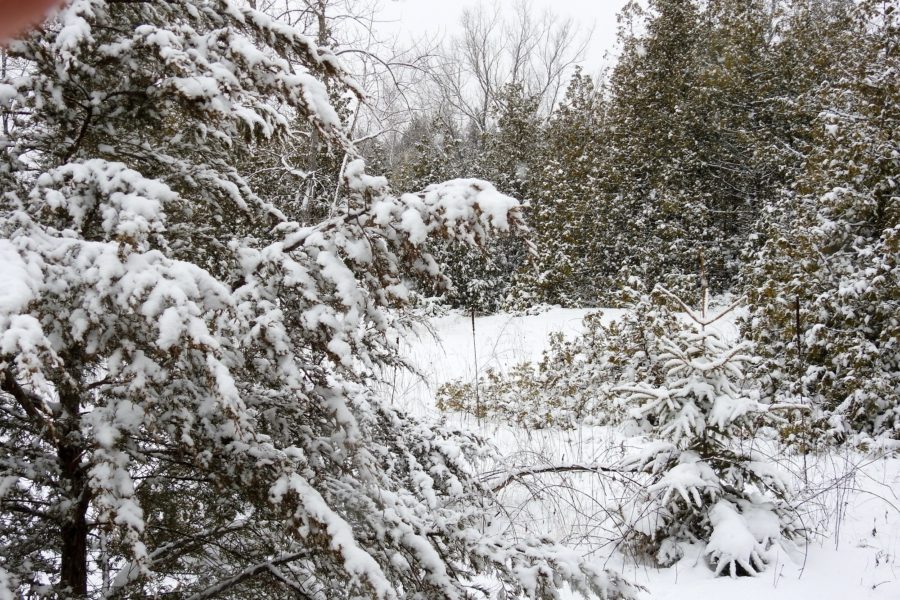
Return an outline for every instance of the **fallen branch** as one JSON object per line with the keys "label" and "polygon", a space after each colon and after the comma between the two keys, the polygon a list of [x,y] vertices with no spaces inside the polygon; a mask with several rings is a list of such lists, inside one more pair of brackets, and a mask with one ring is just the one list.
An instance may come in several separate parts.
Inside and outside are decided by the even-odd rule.
{"label": "fallen branch", "polygon": [[526,476],[534,476],[543,474],[554,473],[584,472],[591,473],[614,473],[633,472],[630,470],[625,470],[615,467],[604,465],[594,465],[571,464],[567,465],[551,465],[539,467],[526,467],[513,472],[508,473],[506,478],[498,484],[491,486],[491,491],[496,493],[504,488],[514,481]]}
{"label": "fallen branch", "polygon": [[782,403],[780,404],[762,405],[768,407],[765,409],[769,411],[792,410],[797,410],[805,412],[810,412],[811,408],[809,405],[802,404],[796,403]]}

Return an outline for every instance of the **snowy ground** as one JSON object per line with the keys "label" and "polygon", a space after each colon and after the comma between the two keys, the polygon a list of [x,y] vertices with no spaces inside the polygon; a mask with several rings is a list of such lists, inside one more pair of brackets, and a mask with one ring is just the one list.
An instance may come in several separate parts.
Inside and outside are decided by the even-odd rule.
{"label": "snowy ground", "polygon": [[[615,535],[604,512],[608,495],[616,492],[602,479],[594,475],[552,476],[535,482],[531,489],[511,485],[502,497],[520,530],[548,534],[621,571],[648,590],[647,598],[674,600],[725,598],[732,600],[813,600],[900,599],[900,459],[846,452],[807,458],[805,483],[802,459],[774,452],[771,460],[795,476],[797,491],[807,500],[801,511],[806,524],[819,534],[798,547],[772,549],[775,562],[758,578],[715,578],[696,549],[671,568],[663,569],[639,565],[615,552],[610,541]],[[471,380],[475,375],[476,355],[479,373],[490,366],[501,369],[524,360],[538,359],[550,332],[559,331],[575,336],[580,330],[583,310],[554,309],[535,316],[498,315],[476,319],[474,347],[471,319],[457,314],[431,319],[432,331],[404,341],[404,351],[424,376],[420,379],[403,372],[388,375],[394,384],[382,392],[395,403],[420,416],[434,415],[433,394],[442,383],[459,378]],[[497,423],[477,422],[472,416],[457,416],[461,423],[478,430],[501,450],[508,465],[519,466],[550,463],[609,462],[616,459],[631,442],[623,432],[604,427],[588,427],[572,432],[549,431],[531,432]],[[606,316],[614,319],[617,311],[607,311]]]}

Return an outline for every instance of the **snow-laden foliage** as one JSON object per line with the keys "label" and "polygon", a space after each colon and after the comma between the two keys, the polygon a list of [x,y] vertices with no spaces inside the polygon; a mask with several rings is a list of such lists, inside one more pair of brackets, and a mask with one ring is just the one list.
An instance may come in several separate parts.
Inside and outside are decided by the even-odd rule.
{"label": "snow-laden foliage", "polygon": [[[500,191],[523,200],[527,199],[530,161],[537,155],[539,132],[534,99],[525,96],[521,86],[509,85],[498,94],[497,105],[491,112],[498,128],[490,135],[465,137],[452,122],[448,123],[439,116],[427,121],[416,121],[406,132],[403,139],[409,143],[400,150],[402,157],[393,180],[416,190],[449,178],[475,175],[493,182]],[[439,240],[429,243],[428,249],[449,279],[450,285],[445,289],[425,289],[450,306],[483,313],[496,312],[506,302],[512,282],[510,276],[523,261],[527,245],[521,236],[495,236],[487,246],[474,249]]]}
{"label": "snow-laden foliage", "polygon": [[[446,428],[426,426],[380,403],[369,391],[378,371],[396,360],[396,330],[409,295],[407,274],[442,279],[423,245],[433,236],[480,246],[490,230],[509,231],[521,227],[518,203],[482,181],[456,180],[413,194],[393,195],[383,178],[368,175],[361,160],[351,160],[343,174],[344,199],[328,220],[301,227],[286,208],[255,192],[240,170],[255,142],[291,137],[291,123],[305,119],[333,147],[354,156],[328,92],[356,90],[333,56],[301,33],[231,0],[133,2],[76,0],[29,38],[11,44],[0,99],[4,133],[0,166],[0,499],[0,597],[147,597],[171,593],[184,598],[391,598],[556,597],[564,581],[583,594],[619,597],[631,589],[616,576],[542,539],[508,539],[489,524],[498,506],[471,475],[470,460],[483,450],[476,440]],[[491,577],[491,589],[474,580],[479,573]]]}
{"label": "snow-laden foliage", "polygon": [[604,105],[602,92],[595,88],[592,78],[576,67],[564,97],[541,132],[540,143],[535,143],[528,183],[530,202],[528,221],[533,231],[531,238],[535,246],[516,275],[512,292],[514,304],[527,307],[539,302],[566,305],[595,305],[610,269],[615,275],[621,265],[622,249],[616,247],[616,228],[611,226],[613,207],[600,204],[605,164]]}
{"label": "snow-laden foliage", "polygon": [[900,320],[897,313],[900,294],[900,56],[900,17],[894,7],[880,2],[862,2],[844,25],[854,40],[853,50],[844,54],[834,77],[803,99],[818,110],[815,126],[816,146],[807,159],[807,169],[767,214],[766,243],[747,269],[753,312],[745,327],[766,358],[766,386],[772,395],[810,404],[822,418],[817,423],[835,440],[881,436],[900,437]]}
{"label": "snow-laden foliage", "polygon": [[619,509],[627,539],[634,550],[651,555],[660,565],[674,564],[682,555],[681,542],[706,542],[705,553],[718,574],[756,574],[764,568],[771,543],[800,534],[786,498],[789,493],[784,478],[759,456],[754,455],[750,442],[758,425],[771,418],[773,406],[760,403],[758,392],[748,385],[743,371],[751,360],[746,343],[731,344],[714,324],[735,306],[715,315],[697,314],[661,288],[657,289],[657,301],[677,301],[689,319],[655,340],[653,359],[662,368],[662,382],[641,381],[617,388],[633,417],[650,430],[650,440],[620,461],[623,468],[647,474],[634,498],[627,498]]}

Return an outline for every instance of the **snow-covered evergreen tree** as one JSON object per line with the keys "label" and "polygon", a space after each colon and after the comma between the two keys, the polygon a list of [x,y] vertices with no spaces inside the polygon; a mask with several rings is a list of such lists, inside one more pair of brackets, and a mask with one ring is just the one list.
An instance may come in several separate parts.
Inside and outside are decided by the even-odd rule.
{"label": "snow-covered evergreen tree", "polygon": [[635,498],[627,500],[620,508],[627,540],[634,550],[652,556],[660,565],[670,565],[682,557],[681,542],[704,542],[705,553],[717,574],[759,573],[768,561],[767,550],[772,543],[799,534],[786,499],[787,486],[772,465],[755,457],[741,441],[752,438],[759,421],[764,421],[771,407],[760,403],[757,393],[746,385],[744,367],[751,359],[744,343],[731,344],[713,324],[735,307],[711,316],[704,309],[698,315],[661,287],[655,292],[658,305],[675,300],[687,314],[688,322],[657,338],[650,354],[663,371],[660,384],[641,381],[617,388],[633,417],[650,429],[650,442],[621,460],[623,467],[648,474]]}
{"label": "snow-covered evergreen tree", "polygon": [[879,2],[855,3],[835,21],[845,41],[843,53],[831,56],[830,77],[803,99],[819,113],[813,124],[813,144],[800,176],[769,209],[766,243],[746,270],[753,312],[745,327],[766,357],[767,391],[774,397],[809,403],[822,417],[820,424],[839,440],[855,435],[900,437],[900,322],[897,317],[900,292],[900,193],[900,53],[898,12]]}
{"label": "snow-covered evergreen tree", "polygon": [[384,405],[368,391],[384,365],[396,363],[396,312],[410,295],[404,282],[411,273],[441,277],[423,246],[430,235],[483,245],[488,232],[520,227],[519,205],[484,182],[460,179],[396,197],[356,159],[344,171],[342,201],[329,219],[302,227],[281,200],[251,186],[241,168],[256,142],[284,139],[297,119],[308,121],[322,142],[353,154],[325,85],[356,91],[333,55],[301,33],[232,0],[118,2],[114,0],[76,0],[31,36],[11,44],[0,93],[3,129],[0,185],[0,597],[139,598],[172,593],[183,598],[454,598],[490,596],[473,579],[477,573],[492,576],[498,597],[556,598],[563,581],[582,593],[618,596],[630,590],[619,578],[540,539],[509,540],[490,524],[498,507],[471,475],[469,460],[480,451],[476,440],[447,429],[426,426]]}
{"label": "snow-covered evergreen tree", "polygon": [[701,188],[703,164],[700,154],[702,145],[696,137],[702,126],[693,101],[698,86],[704,30],[701,26],[700,7],[695,0],[650,0],[644,12],[637,2],[630,2],[626,14],[631,24],[621,30],[622,55],[610,77],[609,138],[609,158],[606,166],[609,190],[604,208],[616,237],[607,243],[627,249],[623,264],[630,274],[638,274],[652,284],[686,276],[688,280],[672,288],[686,291],[696,285],[690,278],[694,270],[697,243],[708,243],[716,233],[710,218],[707,196]]}
{"label": "snow-covered evergreen tree", "polygon": [[565,97],[544,129],[544,141],[533,150],[536,155],[531,178],[528,220],[535,248],[517,275],[514,292],[523,304],[539,302],[568,305],[590,304],[596,300],[597,288],[607,283],[600,275],[618,263],[609,241],[616,237],[604,228],[609,225],[608,213],[601,204],[600,182],[603,171],[602,119],[604,106],[602,97],[590,77],[577,68],[569,83]]}
{"label": "snow-covered evergreen tree", "polygon": [[[493,127],[487,132],[464,135],[441,114],[427,121],[421,120],[414,122],[406,133],[415,145],[400,162],[394,177],[410,189],[421,189],[449,177],[480,177],[493,182],[499,191],[524,200],[529,197],[534,161],[537,157],[540,138],[540,122],[537,116],[538,99],[526,95],[522,86],[510,84],[497,93],[496,105],[490,112]],[[428,246],[450,283],[447,290],[436,290],[450,306],[486,313],[497,311],[506,300],[513,282],[513,274],[523,261],[526,247],[521,238],[497,236],[482,248],[463,248],[458,244],[437,241]]]}

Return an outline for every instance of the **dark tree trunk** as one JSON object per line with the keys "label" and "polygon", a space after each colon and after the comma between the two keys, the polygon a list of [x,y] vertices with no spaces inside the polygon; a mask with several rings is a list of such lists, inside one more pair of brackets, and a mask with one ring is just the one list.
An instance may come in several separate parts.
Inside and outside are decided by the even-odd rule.
{"label": "dark tree trunk", "polygon": [[87,596],[87,545],[88,527],[86,517],[89,498],[85,476],[79,465],[81,452],[70,446],[64,446],[59,449],[59,457],[64,475],[69,481],[72,497],[75,503],[61,526],[61,586],[68,588],[73,596],[82,597]]}
{"label": "dark tree trunk", "polygon": [[65,490],[72,504],[60,527],[61,554],[60,581],[61,587],[68,589],[72,597],[87,597],[87,541],[89,530],[87,519],[87,513],[90,497],[86,471],[82,464],[83,446],[80,430],[80,395],[71,391],[61,393],[61,403],[66,413],[64,434],[60,440],[57,452]]}

